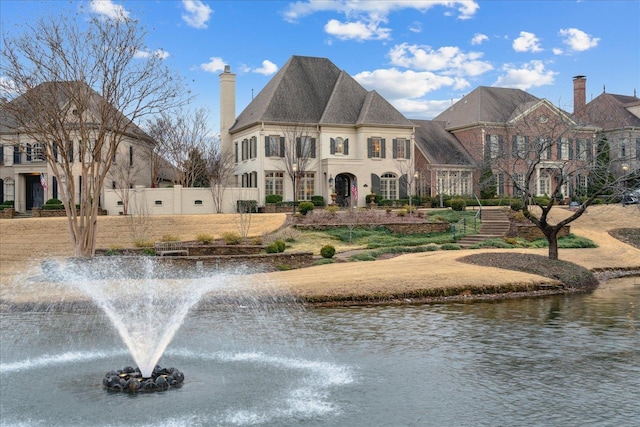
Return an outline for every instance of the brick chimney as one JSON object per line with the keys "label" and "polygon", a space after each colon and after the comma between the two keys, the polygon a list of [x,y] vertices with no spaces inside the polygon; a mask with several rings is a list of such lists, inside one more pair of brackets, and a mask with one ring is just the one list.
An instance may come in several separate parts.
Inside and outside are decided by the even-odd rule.
{"label": "brick chimney", "polygon": [[574,95],[573,110],[574,114],[580,112],[586,105],[586,76],[579,75],[574,77],[573,76]]}
{"label": "brick chimney", "polygon": [[223,149],[231,149],[232,141],[229,129],[234,125],[236,118],[236,75],[230,72],[230,65],[225,65],[223,73],[219,75],[220,83],[220,131],[221,145]]}

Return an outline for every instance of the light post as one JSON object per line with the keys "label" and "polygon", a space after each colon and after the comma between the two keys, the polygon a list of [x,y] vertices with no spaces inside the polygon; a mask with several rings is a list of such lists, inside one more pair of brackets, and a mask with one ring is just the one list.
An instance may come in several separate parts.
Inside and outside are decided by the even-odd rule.
{"label": "light post", "polygon": [[[416,189],[416,179],[417,181],[419,175],[417,171],[413,174],[413,179],[409,186],[409,212],[411,218],[412,216],[412,196]],[[413,193],[412,190],[412,186],[413,188]]]}
{"label": "light post", "polygon": [[292,214],[296,215],[295,214],[296,210],[296,181],[297,173],[298,167],[297,169],[297,164],[293,164],[292,166],[293,176],[293,203]]}
{"label": "light post", "polygon": [[622,203],[623,207],[626,206],[626,199],[625,201],[626,193],[626,177],[629,166],[627,163],[623,163],[622,166],[623,175],[622,178]]}

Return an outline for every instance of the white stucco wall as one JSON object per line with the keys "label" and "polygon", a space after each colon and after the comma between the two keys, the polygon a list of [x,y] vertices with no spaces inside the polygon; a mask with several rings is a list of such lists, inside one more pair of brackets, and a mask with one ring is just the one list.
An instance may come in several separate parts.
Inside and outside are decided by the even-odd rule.
{"label": "white stucco wall", "polygon": [[[129,190],[129,204],[128,213],[144,213],[150,215],[177,215],[210,214],[216,213],[210,188],[184,188],[179,185],[170,188],[147,188],[139,186]],[[222,213],[234,213],[237,200],[258,200],[258,188],[226,188],[223,195]],[[119,215],[123,210],[122,200],[123,190],[105,190],[105,195],[102,206],[108,211],[108,215]]]}

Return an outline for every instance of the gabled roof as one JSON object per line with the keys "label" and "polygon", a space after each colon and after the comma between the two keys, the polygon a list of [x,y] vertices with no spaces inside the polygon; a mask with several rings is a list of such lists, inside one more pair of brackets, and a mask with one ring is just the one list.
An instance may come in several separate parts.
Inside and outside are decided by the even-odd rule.
{"label": "gabled roof", "polygon": [[603,93],[588,103],[580,113],[581,117],[607,130],[612,129],[628,127],[640,127],[640,118],[628,110],[628,108],[635,107],[640,107],[640,99],[636,96],[631,96]]}
{"label": "gabled roof", "polygon": [[448,129],[461,127],[478,123],[507,123],[520,112],[525,111],[541,99],[519,89],[480,86],[454,104],[446,110],[434,118],[435,121],[444,121]]}
{"label": "gabled roof", "polygon": [[418,120],[412,120],[417,127],[415,130],[415,142],[416,146],[425,156],[430,164],[443,164],[471,166],[476,166],[476,163],[456,137],[451,133],[446,130],[446,123],[442,121]]}
{"label": "gabled roof", "polygon": [[345,72],[336,67],[331,61],[325,58],[298,56],[292,56],[244,110],[240,114],[230,130],[231,133],[258,123],[297,123],[331,125],[351,125],[412,126],[411,122],[375,92],[369,92]]}

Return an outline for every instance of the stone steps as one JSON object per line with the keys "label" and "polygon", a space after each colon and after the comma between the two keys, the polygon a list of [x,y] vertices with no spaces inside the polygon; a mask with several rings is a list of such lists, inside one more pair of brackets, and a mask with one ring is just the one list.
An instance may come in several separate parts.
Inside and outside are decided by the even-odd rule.
{"label": "stone steps", "polygon": [[463,247],[468,247],[482,242],[486,240],[497,238],[501,238],[505,236],[509,230],[510,226],[510,222],[507,216],[507,212],[505,208],[489,209],[485,207],[482,211],[482,223],[478,234],[466,236],[456,242],[459,245]]}

